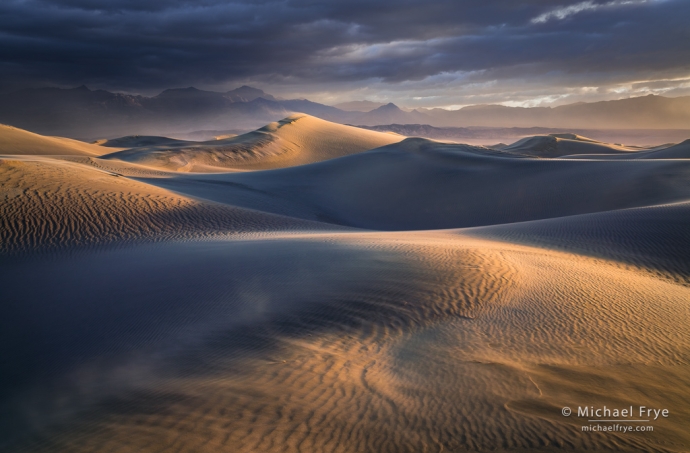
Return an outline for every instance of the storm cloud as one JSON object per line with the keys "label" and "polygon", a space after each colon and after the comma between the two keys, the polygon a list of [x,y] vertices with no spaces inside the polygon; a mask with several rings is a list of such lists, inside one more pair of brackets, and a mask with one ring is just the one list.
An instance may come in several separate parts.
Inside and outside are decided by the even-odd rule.
{"label": "storm cloud", "polygon": [[0,3],[0,82],[4,91],[26,86],[87,86],[112,90],[153,94],[166,88],[189,86],[225,90],[248,82],[282,96],[309,96],[316,100],[333,101],[367,97],[394,101],[411,106],[456,105],[485,102],[552,102],[560,100],[592,100],[648,93],[689,94],[690,86],[690,2],[683,0],[616,0],[612,1],[488,0],[444,1],[404,0],[365,1],[263,0],[253,1],[185,0],[6,0]]}

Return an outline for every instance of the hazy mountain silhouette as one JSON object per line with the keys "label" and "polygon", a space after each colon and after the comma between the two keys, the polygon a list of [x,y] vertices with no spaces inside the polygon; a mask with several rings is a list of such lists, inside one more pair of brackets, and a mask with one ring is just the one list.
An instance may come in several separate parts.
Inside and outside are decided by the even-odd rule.
{"label": "hazy mountain silhouette", "polygon": [[496,105],[485,105],[471,106],[451,112],[441,109],[434,109],[423,112],[434,119],[427,123],[439,127],[480,126],[503,127],[538,127],[620,129],[646,128],[653,129],[664,129],[687,128],[690,123],[690,96],[673,98],[653,95],[619,100],[590,103],[577,103],[554,107],[519,108]]}
{"label": "hazy mountain silhouette", "polygon": [[283,118],[295,112],[305,113],[330,121],[368,126],[398,124],[414,124],[438,127],[542,127],[555,128],[686,129],[690,123],[690,97],[667,98],[653,95],[614,101],[572,104],[556,107],[521,108],[492,105],[473,106],[454,111],[439,109],[404,111],[391,102],[367,112],[348,111],[306,100],[282,100],[253,87],[245,86],[223,93],[201,90],[193,87],[168,89],[153,97],[94,90],[81,86],[73,89],[48,88],[28,89],[0,95],[0,122],[42,134],[88,139],[109,138],[126,135],[178,135],[201,130],[250,130]]}

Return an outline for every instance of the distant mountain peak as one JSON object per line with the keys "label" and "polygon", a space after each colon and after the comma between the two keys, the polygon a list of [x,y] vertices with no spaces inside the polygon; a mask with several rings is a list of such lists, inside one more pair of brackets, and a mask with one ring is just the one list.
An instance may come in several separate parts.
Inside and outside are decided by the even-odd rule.
{"label": "distant mountain peak", "polygon": [[235,102],[249,102],[254,100],[258,98],[275,101],[277,99],[273,96],[264,92],[263,90],[249,86],[245,85],[240,87],[229,91],[225,93],[225,97]]}
{"label": "distant mountain peak", "polygon": [[251,91],[265,93],[264,91],[258,88],[252,87],[247,85],[243,85],[240,87],[230,91]]}
{"label": "distant mountain peak", "polygon": [[391,102],[391,103],[386,104],[374,110],[375,111],[382,111],[380,112],[386,111],[393,112],[402,111],[397,105]]}
{"label": "distant mountain peak", "polygon": [[246,85],[242,86],[232,90],[228,91],[228,93],[249,93],[262,94],[266,94],[263,90]]}

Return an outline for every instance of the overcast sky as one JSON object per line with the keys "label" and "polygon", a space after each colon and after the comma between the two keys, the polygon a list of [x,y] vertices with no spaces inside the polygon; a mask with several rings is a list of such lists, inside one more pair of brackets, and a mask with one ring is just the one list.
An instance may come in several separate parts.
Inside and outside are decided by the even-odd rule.
{"label": "overcast sky", "polygon": [[690,0],[443,0],[336,0],[230,1],[212,0],[0,0],[0,92],[27,86],[86,86],[130,93],[155,94],[166,88],[191,86],[224,91],[246,83],[287,98],[302,97],[325,103],[365,99],[395,103],[410,107],[454,107],[484,103],[523,105],[556,104],[628,97],[653,93],[671,96],[690,95]]}

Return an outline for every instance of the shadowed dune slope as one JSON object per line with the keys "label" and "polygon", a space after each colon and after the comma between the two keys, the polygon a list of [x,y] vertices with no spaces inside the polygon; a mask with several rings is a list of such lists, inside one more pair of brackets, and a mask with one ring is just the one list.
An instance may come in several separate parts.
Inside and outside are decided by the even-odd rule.
{"label": "shadowed dune slope", "polygon": [[690,139],[675,145],[665,148],[642,153],[641,152],[640,158],[647,159],[690,159]]}
{"label": "shadowed dune slope", "polygon": [[115,148],[132,148],[154,146],[183,146],[195,143],[182,140],[180,140],[159,136],[147,136],[135,135],[109,139],[97,140],[94,144],[104,147]]}
{"label": "shadowed dune slope", "polygon": [[44,136],[10,126],[0,125],[0,155],[69,155],[100,156],[113,151],[105,149],[93,144],[89,144],[76,140],[59,137],[52,137]]}
{"label": "shadowed dune slope", "polygon": [[303,114],[295,114],[283,120],[269,125],[250,133],[227,139],[204,142],[185,142],[138,148],[113,153],[105,157],[173,171],[226,171],[234,169],[260,169],[288,167],[326,160],[357,153],[400,141],[405,137],[395,134],[377,132],[333,123]]}
{"label": "shadowed dune slope", "polygon": [[356,155],[300,167],[261,172],[214,175],[182,175],[165,179],[146,179],[146,181],[175,191],[224,203],[302,218],[376,230],[411,230],[467,227],[517,222],[684,201],[690,199],[690,161],[638,160],[633,161],[533,159],[516,157],[486,148],[438,143],[423,139],[408,139],[403,142]]}

